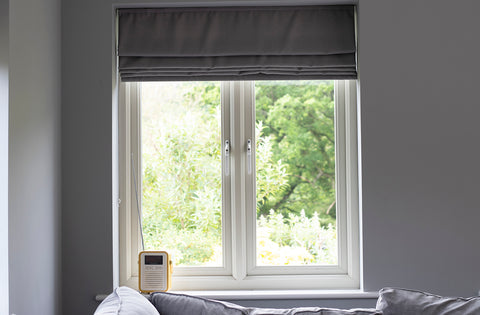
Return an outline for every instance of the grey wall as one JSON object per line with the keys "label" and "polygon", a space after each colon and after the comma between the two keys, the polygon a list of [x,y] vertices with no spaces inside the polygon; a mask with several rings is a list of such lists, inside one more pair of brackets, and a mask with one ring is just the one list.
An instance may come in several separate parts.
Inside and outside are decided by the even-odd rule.
{"label": "grey wall", "polygon": [[9,307],[8,256],[8,159],[8,100],[8,78],[9,74],[8,70],[9,42],[9,0],[0,0],[0,314],[8,314]]}
{"label": "grey wall", "polygon": [[19,315],[41,314],[45,315],[60,314],[60,189],[60,43],[60,0],[16,0],[10,2],[10,12],[9,107],[9,194],[9,228],[10,312]]}
{"label": "grey wall", "polygon": [[[480,20],[475,16],[480,8],[480,2],[473,0],[446,1],[430,0],[359,0],[359,67],[360,73],[363,194],[363,268],[365,289],[371,292],[390,285],[429,290],[436,293],[468,296],[476,293],[480,285],[480,252],[478,248],[480,213],[478,203],[480,150],[478,146],[480,127],[476,120],[480,113],[478,103],[479,43],[474,32],[480,29]],[[127,1],[63,0],[62,5],[62,73],[63,77],[62,148],[63,207],[62,230],[64,313],[70,315],[91,313],[95,307],[94,294],[110,292],[112,285],[112,133],[112,5]],[[323,301],[245,301],[245,303],[272,307],[313,303],[322,305]],[[324,302],[330,306],[375,305],[373,300],[332,300]]]}
{"label": "grey wall", "polygon": [[111,292],[113,287],[112,236],[112,52],[112,35],[113,21],[112,6],[109,1],[85,0],[63,0],[62,5],[62,267],[63,313],[68,315],[85,314],[92,314],[97,304],[94,300],[95,295],[99,293]]}
{"label": "grey wall", "polygon": [[429,290],[441,294],[474,296],[480,287],[480,250],[478,250],[480,211],[478,196],[480,189],[480,122],[479,80],[480,66],[480,43],[478,39],[480,2],[475,0],[445,1],[430,0],[422,1],[369,0],[359,2],[359,57],[361,92],[363,187],[364,282],[366,290],[375,290],[385,285],[391,285]]}

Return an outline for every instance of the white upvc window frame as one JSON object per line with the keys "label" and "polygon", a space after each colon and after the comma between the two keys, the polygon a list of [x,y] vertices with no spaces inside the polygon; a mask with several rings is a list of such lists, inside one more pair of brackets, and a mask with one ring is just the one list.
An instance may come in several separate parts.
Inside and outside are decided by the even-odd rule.
{"label": "white upvc window frame", "polygon": [[[230,171],[228,176],[222,176],[222,236],[224,255],[223,267],[174,267],[172,290],[279,290],[360,289],[360,261],[358,173],[357,118],[356,80],[335,81],[335,130],[337,213],[338,265],[332,266],[256,266],[256,248],[255,169],[248,175],[247,170],[246,140],[250,138],[255,149],[255,136],[254,81],[240,81],[222,82],[222,145],[229,139],[231,147]],[[120,83],[119,97],[119,185],[121,202],[119,207],[120,269],[120,285],[126,285],[134,288],[138,287],[138,253],[142,248],[138,218],[135,190],[141,195],[140,175],[141,165],[140,104],[139,83]],[[132,178],[133,170],[137,171],[136,182]],[[255,150],[252,150],[252,161],[255,161]],[[225,163],[224,155],[221,163]]]}

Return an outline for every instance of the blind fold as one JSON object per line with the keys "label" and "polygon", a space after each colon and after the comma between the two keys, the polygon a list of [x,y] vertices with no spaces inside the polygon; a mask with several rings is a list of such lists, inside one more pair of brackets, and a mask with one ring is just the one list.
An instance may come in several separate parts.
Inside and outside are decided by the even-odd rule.
{"label": "blind fold", "polygon": [[235,80],[288,79],[343,79],[356,78],[356,49],[354,15],[354,6],[303,6],[301,7],[241,7],[195,8],[131,9],[119,9],[118,40],[119,71],[122,81]]}

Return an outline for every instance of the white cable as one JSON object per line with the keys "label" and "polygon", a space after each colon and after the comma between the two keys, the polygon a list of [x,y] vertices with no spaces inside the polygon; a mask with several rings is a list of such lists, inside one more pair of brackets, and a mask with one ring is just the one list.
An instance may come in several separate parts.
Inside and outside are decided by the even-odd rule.
{"label": "white cable", "polygon": [[144,249],[144,241],[143,230],[142,217],[139,204],[138,192],[137,185],[136,174],[133,156],[133,153],[131,153],[131,157],[132,171],[134,182],[135,193],[137,209],[138,219],[138,221],[140,229],[142,245],[142,252]]}

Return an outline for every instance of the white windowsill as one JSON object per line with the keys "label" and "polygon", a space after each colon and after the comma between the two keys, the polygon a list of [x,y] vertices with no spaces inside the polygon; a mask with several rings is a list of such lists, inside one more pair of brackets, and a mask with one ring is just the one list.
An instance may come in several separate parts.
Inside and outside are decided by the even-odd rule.
{"label": "white windowsill", "polygon": [[378,292],[366,292],[359,290],[234,290],[230,291],[169,291],[175,293],[191,295],[210,299],[229,300],[263,300],[286,299],[353,299],[378,298]]}
{"label": "white windowsill", "polygon": [[[168,291],[172,293],[191,295],[204,298],[222,300],[260,300],[293,299],[369,299],[367,298],[378,299],[378,292],[366,292],[359,290],[233,290],[229,291]],[[104,300],[107,296],[107,294],[97,294],[95,300],[99,302]]]}

